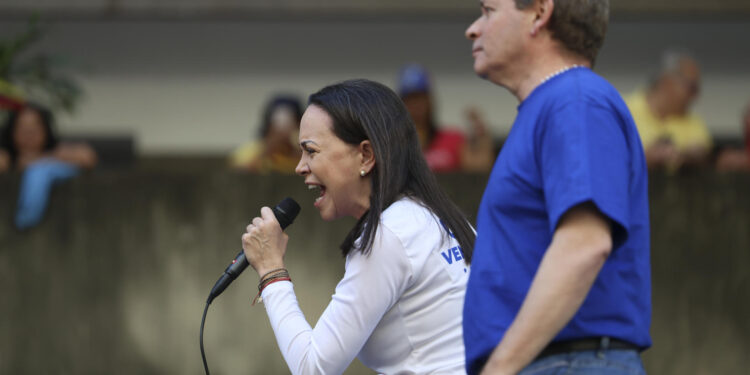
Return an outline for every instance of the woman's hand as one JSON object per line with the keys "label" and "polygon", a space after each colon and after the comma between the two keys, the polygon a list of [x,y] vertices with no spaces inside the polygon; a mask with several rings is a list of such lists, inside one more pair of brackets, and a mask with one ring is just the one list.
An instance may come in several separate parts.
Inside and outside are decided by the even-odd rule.
{"label": "woman's hand", "polygon": [[96,166],[97,162],[97,156],[94,150],[88,144],[82,143],[65,143],[60,145],[53,151],[52,156],[59,160],[67,162],[83,168],[90,169]]}
{"label": "woman's hand", "polygon": [[247,226],[247,231],[242,237],[242,244],[245,255],[249,263],[258,273],[261,276],[272,270],[280,268],[284,268],[283,258],[285,254],[288,241],[288,235],[283,232],[271,209],[264,206],[261,210],[261,217],[257,217],[252,220],[252,224]]}

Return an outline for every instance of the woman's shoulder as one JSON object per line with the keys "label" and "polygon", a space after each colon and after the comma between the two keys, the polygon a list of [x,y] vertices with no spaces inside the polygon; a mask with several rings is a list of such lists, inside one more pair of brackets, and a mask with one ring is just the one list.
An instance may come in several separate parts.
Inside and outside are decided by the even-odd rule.
{"label": "woman's shoulder", "polygon": [[432,217],[432,213],[430,209],[421,202],[415,198],[409,197],[402,197],[394,202],[384,210],[381,216],[381,221],[391,221],[401,219],[405,219],[404,216],[407,216],[413,219],[421,220],[425,220]]}
{"label": "woman's shoulder", "polygon": [[423,233],[427,230],[434,230],[439,231],[438,219],[434,215],[430,209],[416,199],[408,197],[403,197],[390,205],[381,215],[380,224],[384,226],[398,237],[402,239],[412,237],[418,234]]}

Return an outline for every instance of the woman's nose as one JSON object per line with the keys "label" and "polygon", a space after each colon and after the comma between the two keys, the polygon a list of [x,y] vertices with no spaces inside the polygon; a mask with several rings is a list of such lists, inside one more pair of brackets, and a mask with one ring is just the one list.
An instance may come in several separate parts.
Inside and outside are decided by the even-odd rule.
{"label": "woman's nose", "polygon": [[303,176],[309,173],[309,167],[308,167],[306,162],[304,162],[304,155],[300,160],[295,168],[295,171],[297,175]]}

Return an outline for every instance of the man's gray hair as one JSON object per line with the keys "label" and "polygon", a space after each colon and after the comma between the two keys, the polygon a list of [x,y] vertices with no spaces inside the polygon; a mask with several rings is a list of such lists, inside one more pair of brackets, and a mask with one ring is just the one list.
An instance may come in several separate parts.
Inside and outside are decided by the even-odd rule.
{"label": "man's gray hair", "polygon": [[653,88],[663,77],[679,75],[681,72],[682,64],[685,62],[690,62],[697,63],[697,62],[692,53],[684,49],[676,48],[671,48],[662,52],[659,65],[656,71],[652,74],[650,83]]}
{"label": "man's gray hair", "polygon": [[696,60],[691,53],[685,50],[679,49],[668,49],[662,53],[659,71],[660,75],[672,74],[676,74],[680,72],[681,64],[686,61],[696,62]]}

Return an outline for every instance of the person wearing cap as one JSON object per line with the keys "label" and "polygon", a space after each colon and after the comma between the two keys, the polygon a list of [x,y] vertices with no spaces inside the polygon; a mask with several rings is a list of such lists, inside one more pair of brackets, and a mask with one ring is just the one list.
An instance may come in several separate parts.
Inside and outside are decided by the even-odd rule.
{"label": "person wearing cap", "polygon": [[461,131],[446,127],[438,127],[431,93],[432,86],[429,74],[424,67],[417,64],[410,64],[403,67],[399,75],[398,92],[408,111],[416,128],[425,158],[431,170],[436,172],[467,171],[488,171],[492,163],[492,140],[488,133],[483,119],[475,108],[466,109],[466,115],[471,127],[471,132],[467,138]]}

